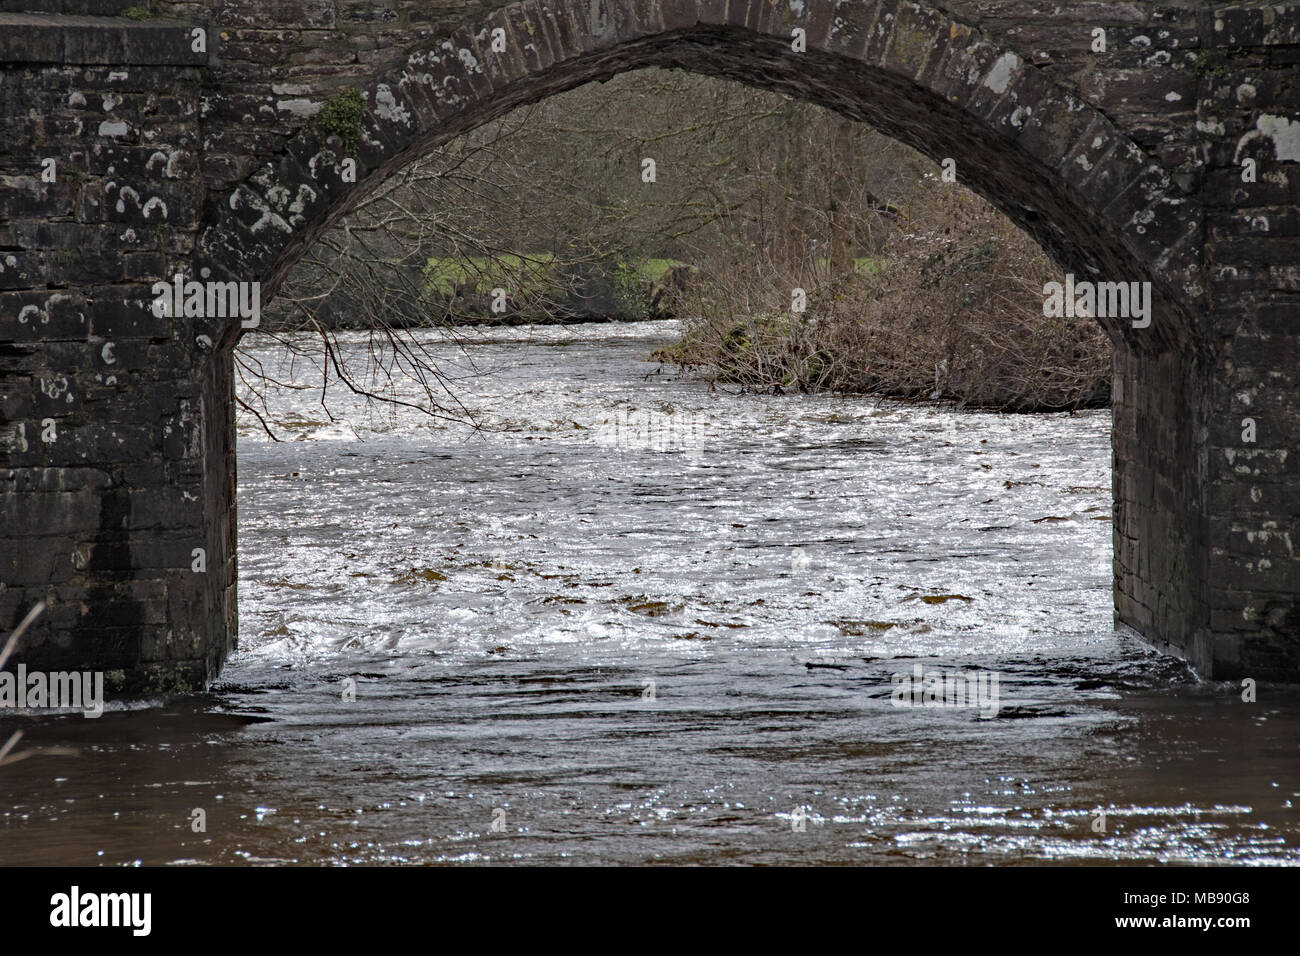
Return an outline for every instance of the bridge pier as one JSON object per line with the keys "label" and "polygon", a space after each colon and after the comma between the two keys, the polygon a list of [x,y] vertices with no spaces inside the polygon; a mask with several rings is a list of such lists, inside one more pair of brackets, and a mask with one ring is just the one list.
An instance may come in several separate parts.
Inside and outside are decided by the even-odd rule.
{"label": "bridge pier", "polygon": [[[1155,279],[1162,302],[1149,330],[1108,328],[1116,344],[1113,459],[1115,616],[1211,677],[1300,680],[1300,128],[1300,4],[1065,5],[1049,23],[1024,2],[948,3],[956,18],[920,3],[730,3],[720,0],[600,0],[594,16],[588,0],[481,1],[476,25],[455,33],[464,5],[381,0],[365,19],[330,0],[306,4],[154,3],[198,22],[6,14],[30,6],[79,13],[109,12],[102,0],[0,0],[0,262],[0,634],[41,599],[50,606],[14,658],[34,670],[103,669],[111,695],[200,688],[215,675],[236,641],[235,461],[230,320],[154,316],[151,286],[178,273],[264,283],[263,305],[298,254],[368,186],[445,140],[515,105],[637,65],[687,66],[795,93],[864,118],[935,157],[958,155],[971,183],[1035,236],[1064,266],[1118,280]],[[338,178],[340,142],[323,142],[305,118],[349,84],[366,96],[355,187]],[[806,29],[808,60],[790,61],[790,29]],[[1108,52],[1089,51],[1093,28],[1108,31]],[[509,51],[494,59],[486,42],[500,30]],[[194,49],[193,30],[206,30],[207,49]]]}
{"label": "bridge pier", "polygon": [[[229,355],[203,357],[192,338],[146,309],[152,280],[190,261],[202,208],[199,96],[210,55],[194,51],[193,25],[175,21],[133,22],[119,17],[0,15],[0,110],[8,137],[0,151],[0,559],[0,632],[6,633],[40,599],[49,609],[24,638],[15,658],[33,670],[104,670],[109,693],[137,695],[201,687],[217,673],[234,639],[233,490]],[[206,551],[206,572],[193,571],[195,548]]]}

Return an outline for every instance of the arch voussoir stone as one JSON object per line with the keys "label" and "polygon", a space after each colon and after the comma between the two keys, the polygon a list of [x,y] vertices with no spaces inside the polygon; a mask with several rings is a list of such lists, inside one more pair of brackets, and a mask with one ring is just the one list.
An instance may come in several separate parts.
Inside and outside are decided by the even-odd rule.
{"label": "arch voussoir stone", "polygon": [[479,99],[485,99],[494,95],[496,88],[485,64],[493,57],[484,51],[477,41],[474,33],[469,27],[458,29],[443,45],[444,51],[455,55],[461,62],[465,69],[465,78],[474,96]]}
{"label": "arch voussoir stone", "polygon": [[855,54],[851,54],[853,58],[869,64],[880,65],[884,60],[885,55],[894,38],[894,29],[898,4],[895,0],[881,0],[876,5],[875,15],[872,25],[865,33],[863,46]]}
{"label": "arch voussoir stone", "polygon": [[889,0],[859,4],[844,4],[814,3],[807,7],[804,15],[809,45],[825,52],[840,55],[853,60],[865,59],[864,52],[875,29],[881,9]]}
{"label": "arch voussoir stone", "polygon": [[973,33],[967,43],[951,45],[941,67],[944,80],[935,89],[952,105],[963,111],[970,111],[972,100],[987,99],[990,92],[985,82],[1007,55],[1016,56]]}
{"label": "arch voussoir stone", "polygon": [[[546,21],[546,29],[552,38],[553,48],[558,49],[565,60],[591,53],[597,49],[597,41],[592,26],[591,6],[581,0],[548,0],[545,4],[537,8],[537,17]],[[612,45],[613,35],[607,23],[604,31]]]}
{"label": "arch voussoir stone", "polygon": [[545,37],[551,53],[551,64],[567,62],[599,51],[615,49],[620,45],[617,22],[610,20],[592,22],[591,15],[584,13],[586,6],[574,0],[547,0],[546,4],[537,0],[529,0],[525,5],[532,22],[537,24],[538,32]]}
{"label": "arch voussoir stone", "polygon": [[[624,0],[613,4],[613,22],[615,35],[622,44],[653,36],[660,36],[665,32],[658,3],[654,0]],[[577,13],[576,5],[571,2],[565,6]]]}
{"label": "arch voussoir stone", "polygon": [[1058,88],[1051,88],[1039,99],[1033,112],[1023,124],[1018,137],[1018,147],[1035,157],[1063,181],[1072,182],[1070,164],[1079,154],[1086,157],[1089,141],[1100,122],[1109,122],[1089,108],[1084,101]]}
{"label": "arch voussoir stone", "polygon": [[551,31],[547,29],[541,6],[534,0],[528,2],[514,5],[506,9],[510,20],[514,37],[519,40],[526,55],[525,61],[531,73],[541,73],[554,64],[556,60],[556,52],[552,47]]}
{"label": "arch voussoir stone", "polygon": [[896,8],[890,42],[880,62],[882,67],[901,76],[914,77],[922,87],[926,85],[925,75],[927,66],[932,62],[939,62],[947,52],[949,42],[962,32],[954,29],[957,25],[940,11],[915,4],[905,3]]}
{"label": "arch voussoir stone", "polygon": [[[482,62],[489,82],[495,92],[499,92],[528,74],[522,59],[520,43],[512,41],[510,25],[502,12],[498,11],[490,15],[473,35],[475,47],[482,55]],[[499,52],[493,52],[492,47],[498,30],[504,49]],[[409,71],[411,61],[408,56],[407,70],[403,72],[403,82],[414,82]]]}
{"label": "arch voussoir stone", "polygon": [[[696,12],[698,24],[714,26],[729,26],[728,14],[729,0],[697,0],[694,5],[698,8]],[[574,0],[573,1],[581,4],[584,0]],[[684,0],[685,4],[690,5],[690,0]]]}
{"label": "arch voussoir stone", "polygon": [[[473,85],[467,74],[466,66],[452,50],[449,44],[441,43],[425,53],[424,68],[427,77],[424,81],[432,95],[433,112],[429,116],[430,125],[445,123],[461,112],[473,98]],[[529,74],[540,71],[542,67],[529,64]]]}

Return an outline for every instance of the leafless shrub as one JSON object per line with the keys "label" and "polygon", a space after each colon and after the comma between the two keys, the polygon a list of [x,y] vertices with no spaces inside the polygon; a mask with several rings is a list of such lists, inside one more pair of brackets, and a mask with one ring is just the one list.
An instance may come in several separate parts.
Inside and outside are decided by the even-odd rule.
{"label": "leafless shrub", "polygon": [[718,273],[698,284],[693,308],[703,317],[691,323],[681,344],[660,357],[705,370],[717,378],[751,388],[790,387],[873,393],[903,399],[928,399],[1015,411],[1070,409],[1106,403],[1109,396],[1110,342],[1093,321],[1044,318],[1042,314],[1042,285],[1062,278],[1034,242],[988,203],[965,189],[930,178],[922,182],[880,255],[852,273],[820,277],[807,290],[807,311],[792,313],[790,296],[800,277],[772,262],[754,262],[743,275]]}

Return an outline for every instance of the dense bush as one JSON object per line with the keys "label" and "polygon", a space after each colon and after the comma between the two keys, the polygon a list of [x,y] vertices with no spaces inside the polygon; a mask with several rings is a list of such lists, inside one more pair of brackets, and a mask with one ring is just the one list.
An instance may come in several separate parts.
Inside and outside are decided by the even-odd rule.
{"label": "dense bush", "polygon": [[1061,277],[1034,242],[985,201],[961,187],[928,179],[919,187],[881,253],[851,273],[831,275],[814,271],[805,312],[792,312],[791,293],[797,279],[740,259],[698,280],[689,299],[694,319],[688,322],[680,343],[657,354],[661,359],[700,369],[717,379],[755,389],[790,388],[876,393],[902,399],[928,399],[1017,411],[1070,409],[1108,403],[1111,344],[1095,321],[1042,316],[1043,284]]}

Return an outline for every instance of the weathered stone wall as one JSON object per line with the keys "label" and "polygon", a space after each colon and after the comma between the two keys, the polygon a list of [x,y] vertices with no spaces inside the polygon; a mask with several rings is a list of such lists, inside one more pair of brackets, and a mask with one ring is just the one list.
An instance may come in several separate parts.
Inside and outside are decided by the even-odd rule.
{"label": "weathered stone wall", "polygon": [[[0,630],[12,625],[39,598],[50,610],[24,641],[19,659],[36,664],[94,664],[142,690],[157,686],[192,686],[215,673],[213,666],[224,654],[224,637],[207,626],[203,612],[213,581],[190,571],[193,532],[204,516],[204,407],[186,347],[170,324],[137,307],[154,279],[190,260],[205,192],[198,176],[201,141],[198,91],[208,58],[192,52],[188,29],[180,25],[123,23],[107,30],[102,21],[79,17],[58,31],[37,19],[11,18],[0,30],[0,110],[6,133],[0,152],[0,492]],[[53,160],[52,182],[43,181],[47,160]]]}
{"label": "weathered stone wall", "polygon": [[[960,179],[994,201],[1079,277],[1154,283],[1158,307],[1149,328],[1105,322],[1115,344],[1115,596],[1117,617],[1216,676],[1300,676],[1300,564],[1292,545],[1300,531],[1300,212],[1300,5],[1120,2],[1059,5],[1016,0],[964,0],[926,5],[886,0],[529,0],[525,4],[338,0],[217,0],[153,4],[160,22],[11,16],[3,11],[55,8],[44,0],[0,0],[0,111],[9,134],[0,146],[0,473],[5,493],[0,530],[0,629],[41,598],[52,608],[23,650],[30,663],[123,669],[129,687],[195,686],[214,674],[235,638],[234,462],[230,352],[240,326],[223,318],[158,319],[146,310],[152,283],[180,271],[190,278],[263,282],[265,300],[305,247],[370,187],[424,151],[519,104],[642,65],[679,66],[803,96],[868,122],[936,158],[957,157]],[[350,87],[366,97],[357,148],[346,149],[310,122],[330,96]],[[107,13],[101,0],[62,0],[65,14]],[[791,52],[790,30],[807,30],[807,52]],[[42,158],[57,159],[57,181],[41,182]],[[206,29],[207,51],[192,51],[193,27]],[[53,419],[58,438],[40,441],[42,420]],[[357,162],[355,184],[341,174],[345,157]],[[496,28],[507,41],[504,52],[490,49]],[[200,547],[207,567],[192,571]]]}
{"label": "weathered stone wall", "polygon": [[[1223,58],[1221,70],[1201,93],[1198,122],[1206,132],[1201,199],[1207,218],[1206,262],[1211,282],[1210,320],[1217,353],[1206,400],[1210,413],[1207,451],[1210,614],[1205,637],[1218,674],[1233,677],[1268,671],[1295,674],[1296,647],[1300,642],[1300,565],[1295,546],[1300,537],[1300,275],[1300,10],[1265,6],[1228,8],[1215,13],[1209,48]],[[1257,163],[1254,182],[1242,182],[1242,165],[1249,159]],[[1255,442],[1244,441],[1248,418],[1256,429]]]}

